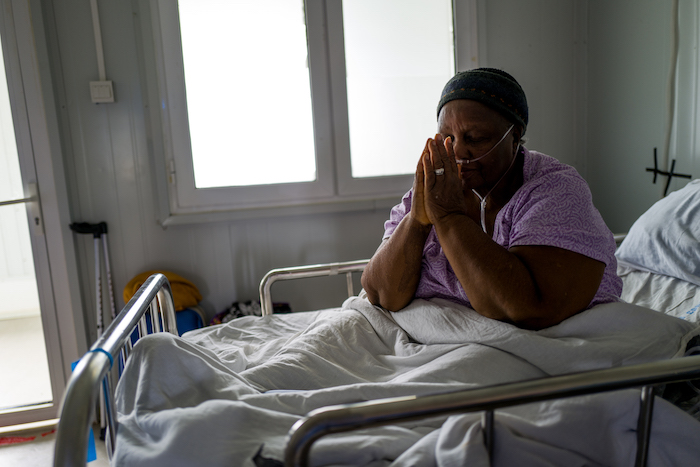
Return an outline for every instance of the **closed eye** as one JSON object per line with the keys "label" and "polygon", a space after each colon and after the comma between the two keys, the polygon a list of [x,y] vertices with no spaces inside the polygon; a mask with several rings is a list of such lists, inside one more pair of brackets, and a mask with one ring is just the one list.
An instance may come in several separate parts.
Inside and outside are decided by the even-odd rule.
{"label": "closed eye", "polygon": [[488,141],[489,139],[490,138],[476,136],[464,135],[464,141],[468,143],[476,144]]}

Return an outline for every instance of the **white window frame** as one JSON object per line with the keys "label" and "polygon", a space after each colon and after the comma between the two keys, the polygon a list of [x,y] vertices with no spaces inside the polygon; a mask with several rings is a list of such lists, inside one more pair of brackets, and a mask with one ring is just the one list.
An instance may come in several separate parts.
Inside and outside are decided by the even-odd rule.
{"label": "white window frame", "polygon": [[[370,178],[352,178],[351,167],[342,21],[342,0],[305,0],[311,75],[317,174],[317,180],[312,182],[196,189],[187,118],[184,73],[176,0],[156,0],[149,3],[159,103],[159,114],[163,137],[162,156],[166,169],[168,201],[168,211],[160,220],[162,225],[275,215],[383,208],[393,206],[412,185],[413,174]],[[453,0],[455,63],[457,69],[474,68],[478,57],[476,0]],[[464,27],[469,32],[462,37],[460,47],[457,32]],[[214,80],[224,91],[226,82]]]}

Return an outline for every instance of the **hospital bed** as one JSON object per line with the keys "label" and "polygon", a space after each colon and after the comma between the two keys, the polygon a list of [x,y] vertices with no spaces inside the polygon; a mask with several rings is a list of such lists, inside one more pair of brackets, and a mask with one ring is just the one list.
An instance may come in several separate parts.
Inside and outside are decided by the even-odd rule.
{"label": "hospital bed", "polygon": [[[304,388],[302,381],[298,390],[273,389],[268,392],[244,389],[241,396],[254,408],[253,412],[238,406],[233,413],[247,417],[255,413],[268,425],[270,438],[248,465],[322,465],[327,457],[329,465],[338,463],[336,455],[346,460],[348,465],[363,465],[360,447],[368,446],[381,452],[393,449],[386,446],[399,443],[394,434],[414,436],[412,451],[396,465],[410,465],[428,450],[448,456],[454,455],[456,445],[466,448],[480,443],[468,460],[499,460],[501,465],[507,465],[504,450],[498,446],[507,440],[522,444],[524,439],[531,445],[535,431],[562,432],[567,441],[550,449],[526,451],[534,456],[542,452],[555,452],[555,458],[569,458],[570,453],[557,450],[572,450],[576,458],[589,456],[576,450],[580,447],[567,444],[573,436],[566,435],[566,430],[555,423],[563,415],[576,417],[572,433],[585,428],[584,417],[611,413],[610,419],[600,424],[607,428],[616,424],[617,417],[635,419],[619,430],[621,440],[614,443],[615,449],[624,451],[616,459],[633,460],[634,465],[658,464],[697,457],[700,452],[700,424],[697,420],[699,393],[692,381],[700,379],[700,356],[694,356],[700,341],[697,328],[700,300],[699,260],[697,211],[700,207],[700,181],[696,181],[652,206],[631,228],[618,250],[619,273],[625,284],[622,299],[659,311],[655,312],[625,304],[614,310],[616,322],[604,324],[621,329],[612,347],[632,345],[634,356],[607,364],[587,364],[584,358],[572,365],[573,371],[563,371],[546,357],[534,356],[532,362],[545,357],[541,366],[553,365],[544,377],[527,377],[529,369],[522,366],[526,378],[508,378],[496,384],[476,384],[465,388],[461,381],[447,381],[454,367],[438,374],[442,381],[434,382],[429,371],[417,382],[402,374],[408,388],[406,394],[393,380],[385,385],[358,385],[359,391],[350,392],[351,402],[332,403],[345,398],[333,393]],[[154,443],[151,447],[139,444],[140,429],[150,423],[165,402],[153,402],[153,411],[133,408],[145,399],[154,400],[154,395],[169,391],[179,380],[169,380],[168,386],[157,386],[152,394],[138,392],[139,383],[122,383],[122,410],[128,413],[117,421],[115,388],[120,369],[132,354],[140,354],[140,365],[133,364],[125,377],[132,378],[150,364],[157,369],[164,360],[151,361],[144,359],[160,352],[158,345],[139,351],[145,344],[133,346],[131,336],[135,329],[140,335],[160,331],[177,335],[171,293],[167,279],[161,275],[153,275],[146,282],[77,366],[65,392],[57,434],[54,466],[85,466],[88,432],[94,419],[100,392],[104,394],[108,425],[106,443],[110,458],[119,443],[133,444],[133,449],[118,454],[117,459],[133,461],[135,451],[144,453],[144,465],[154,461],[146,451],[157,445],[162,432],[148,434]],[[311,328],[324,337],[329,316],[349,316],[353,326],[358,326],[357,310],[378,329],[392,325],[410,335],[401,343],[409,350],[423,345],[443,348],[431,362],[438,362],[453,352],[462,352],[462,346],[448,339],[432,343],[435,333],[422,322],[416,323],[416,317],[433,316],[440,323],[440,339],[468,321],[448,323],[452,328],[444,328],[444,303],[423,303],[417,309],[390,316],[377,314],[356,297],[349,298],[340,310],[295,313],[281,316],[272,315],[271,288],[274,282],[324,275],[346,275],[349,296],[354,296],[351,274],[363,271],[366,260],[273,270],[263,278],[260,288],[263,318],[240,318],[245,333],[235,334],[236,320],[189,342],[167,338],[163,347],[171,346],[184,355],[183,362],[190,358],[193,348],[219,335],[226,344],[231,338],[258,332],[276,342],[285,342]],[[603,314],[588,319],[585,312],[566,321],[567,330],[546,331],[545,335],[522,332],[515,340],[534,339],[533,343],[545,342],[545,348],[553,339],[552,352],[571,352],[572,356],[599,355],[602,348],[587,350],[586,346],[600,338],[586,339],[590,323],[601,319]],[[204,353],[205,361],[212,352],[222,357],[223,364],[234,368],[244,353],[250,367],[239,367],[241,375],[265,366],[276,353],[260,344],[253,350],[238,350],[230,354],[217,347]],[[214,404],[208,415],[217,428],[216,419],[231,420],[230,414],[218,414],[229,409],[218,400],[199,402],[190,393],[180,407],[175,407],[178,417],[157,421],[190,419],[192,408]],[[479,351],[508,353],[521,343],[501,342],[500,328],[494,338],[479,343]],[[188,439],[200,429],[195,426],[190,433],[166,432],[177,440]],[[248,377],[259,387],[270,377],[261,372]],[[265,326],[287,325],[291,326],[287,336]],[[556,413],[553,417],[537,419],[531,426],[526,420],[531,416],[538,417],[543,413]],[[490,353],[489,365],[511,365]],[[282,438],[276,423],[269,416],[279,416],[286,435]],[[222,432],[225,440],[237,446],[245,443]],[[250,422],[249,431],[267,436],[268,432],[256,428],[255,422]],[[643,358],[635,353],[643,353],[653,346],[659,347],[658,351]],[[198,391],[207,391],[220,380],[198,386]],[[116,435],[122,422],[129,428],[118,433],[126,438],[117,442]],[[640,317],[641,323],[622,321],[627,315]],[[678,343],[668,342],[669,336],[684,335]],[[226,367],[224,378],[237,378]],[[623,394],[611,402],[606,398],[612,394]],[[685,392],[686,398],[680,401],[674,394]],[[346,432],[359,433],[354,437],[342,438]],[[203,448],[201,455],[206,456],[213,448]],[[474,329],[476,334],[484,334],[485,327]],[[466,353],[461,357],[471,362],[472,354]],[[384,465],[374,459],[365,465]],[[388,441],[383,445],[370,444],[383,439]],[[476,366],[488,374],[488,366]],[[206,437],[218,437],[214,429]],[[313,396],[322,399],[320,403],[313,402]],[[279,409],[275,404],[284,404],[284,410]],[[134,423],[134,414],[142,418]],[[449,425],[453,431],[439,428]],[[214,362],[209,365],[215,367],[222,362]],[[149,381],[140,385],[159,384]],[[668,319],[668,314],[681,319]],[[675,406],[665,400],[674,399]],[[461,338],[461,329],[454,338]],[[197,442],[210,441],[202,437]],[[257,358],[255,366],[249,363]],[[610,464],[617,465],[611,457]]]}

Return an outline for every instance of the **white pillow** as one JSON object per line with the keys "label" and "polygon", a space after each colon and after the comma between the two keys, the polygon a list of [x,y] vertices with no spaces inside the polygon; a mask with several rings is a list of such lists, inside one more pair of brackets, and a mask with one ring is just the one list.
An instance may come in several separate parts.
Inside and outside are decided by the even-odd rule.
{"label": "white pillow", "polygon": [[637,219],[616,253],[619,262],[636,268],[685,280],[700,286],[700,179],[695,179],[681,189],[670,194],[656,203]]}

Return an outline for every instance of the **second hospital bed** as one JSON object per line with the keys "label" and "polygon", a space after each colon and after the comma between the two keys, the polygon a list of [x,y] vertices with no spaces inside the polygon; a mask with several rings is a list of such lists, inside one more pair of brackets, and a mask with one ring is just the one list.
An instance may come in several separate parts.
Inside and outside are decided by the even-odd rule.
{"label": "second hospital bed", "polygon": [[[87,436],[102,384],[110,418],[107,446],[114,465],[514,465],[681,465],[700,456],[700,391],[692,380],[700,380],[700,317],[700,225],[700,180],[654,204],[634,225],[618,250],[618,274],[624,279],[623,302],[595,307],[543,331],[526,331],[481,317],[472,311],[442,300],[417,300],[401,313],[385,313],[358,297],[350,297],[341,308],[272,316],[270,286],[277,280],[361,271],[365,261],[275,270],[260,283],[264,317],[239,318],[227,324],[188,333],[182,338],[164,334],[140,340],[132,350],[129,337],[135,327],[146,333],[145,312],[165,312],[151,321],[172,332],[174,320],[167,278],[151,276],[78,366],[66,390],[57,435],[55,466],[85,465]],[[129,358],[114,398],[119,362]]]}

